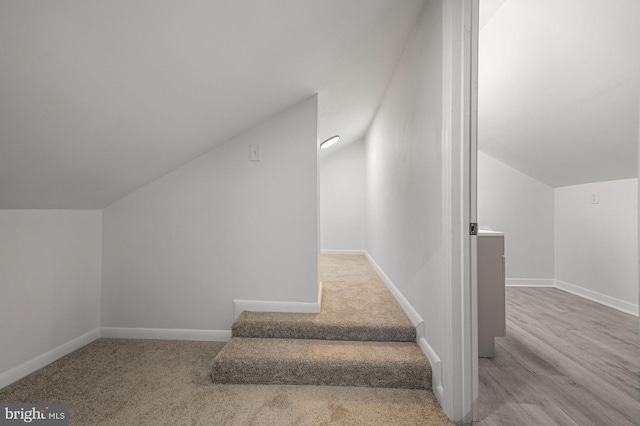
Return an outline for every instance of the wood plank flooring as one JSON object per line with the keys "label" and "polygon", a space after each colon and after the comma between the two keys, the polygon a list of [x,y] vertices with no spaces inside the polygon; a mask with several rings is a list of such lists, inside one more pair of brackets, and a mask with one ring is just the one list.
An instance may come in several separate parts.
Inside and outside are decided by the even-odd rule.
{"label": "wood plank flooring", "polygon": [[554,288],[513,288],[507,288],[507,336],[496,340],[496,358],[479,360],[479,425],[598,425],[640,425],[640,354],[638,318]]}

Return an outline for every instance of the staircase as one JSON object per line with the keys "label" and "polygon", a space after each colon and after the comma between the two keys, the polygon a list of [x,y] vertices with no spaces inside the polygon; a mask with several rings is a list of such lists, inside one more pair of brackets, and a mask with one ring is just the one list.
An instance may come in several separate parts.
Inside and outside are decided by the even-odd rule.
{"label": "staircase", "polygon": [[243,312],[232,327],[232,338],[213,360],[211,380],[221,384],[270,384],[348,386],[423,389],[431,389],[431,368],[427,359],[416,343],[415,329],[391,294],[363,256],[322,255],[320,261],[320,272],[323,283],[322,309],[319,314]]}

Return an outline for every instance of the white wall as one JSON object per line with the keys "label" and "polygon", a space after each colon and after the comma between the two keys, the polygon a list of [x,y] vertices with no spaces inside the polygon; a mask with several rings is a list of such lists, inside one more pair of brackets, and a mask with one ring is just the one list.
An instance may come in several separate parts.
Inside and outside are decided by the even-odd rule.
{"label": "white wall", "polygon": [[366,138],[366,251],[404,296],[424,321],[424,334],[430,345],[443,360],[448,352],[448,339],[447,318],[449,283],[447,276],[448,254],[445,242],[448,230],[443,215],[443,183],[444,179],[442,143],[443,63],[443,7],[441,1],[431,1],[426,3],[418,24],[400,61]]}
{"label": "white wall", "polygon": [[[590,296],[592,291],[606,296],[604,302],[611,298],[637,306],[638,296],[638,225],[637,221],[638,203],[638,188],[637,179],[620,180],[594,183],[559,188],[555,188],[555,225],[556,229],[555,250],[555,278],[560,281],[587,291],[585,295]],[[591,204],[592,193],[599,193],[599,204]]]}
{"label": "white wall", "polygon": [[325,251],[364,251],[365,219],[365,160],[364,141],[361,140],[348,145],[320,158],[320,208],[321,230],[321,249]]}
{"label": "white wall", "polygon": [[482,226],[488,226],[495,230],[505,232],[506,278],[515,281],[520,279],[531,280],[531,284],[539,283],[549,285],[554,277],[554,188],[543,183],[481,152],[478,152],[478,175],[477,179],[478,201],[478,223]]}
{"label": "white wall", "polygon": [[[115,327],[229,330],[233,319],[232,299],[317,302],[318,203],[317,184],[317,97],[314,96],[178,169],[119,200],[103,211],[102,327]],[[262,162],[249,162],[250,144],[261,144]]]}
{"label": "white wall", "polygon": [[[101,211],[34,210],[0,210],[0,314],[0,387],[33,371],[24,369],[8,378],[2,374],[97,329],[99,325],[101,261]],[[36,369],[54,359],[50,359]]]}

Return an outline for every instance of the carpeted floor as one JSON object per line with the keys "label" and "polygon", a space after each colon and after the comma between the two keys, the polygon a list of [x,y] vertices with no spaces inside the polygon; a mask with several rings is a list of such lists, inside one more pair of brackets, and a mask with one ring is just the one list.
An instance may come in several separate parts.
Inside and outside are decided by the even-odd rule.
{"label": "carpeted floor", "polygon": [[319,314],[295,314],[260,312],[243,312],[234,325],[233,332],[234,337],[260,337],[341,340],[397,341],[412,342],[416,340],[415,328],[393,296],[364,256],[322,255],[319,263],[320,278],[323,282],[322,309]]}
{"label": "carpeted floor", "polygon": [[417,389],[431,389],[431,367],[428,360],[420,348],[413,342],[380,342],[260,338],[232,338],[212,363],[212,379],[214,383],[227,384],[276,384],[396,388]]}
{"label": "carpeted floor", "polygon": [[[71,425],[314,425],[337,424],[361,425],[451,425],[430,390],[296,385],[231,385],[213,384],[211,374],[211,361],[225,344],[216,342],[99,339],[0,391],[0,402],[69,403]],[[363,256],[321,256],[320,263],[321,278],[325,284],[322,313],[311,318],[311,328],[325,332],[335,325],[365,332],[367,327],[386,326],[407,332],[400,340],[415,340],[415,330],[400,307]],[[311,347],[328,352],[334,357],[344,355],[322,345],[380,346],[385,355],[389,350],[380,342],[322,342],[315,340]],[[291,324],[284,320],[285,329],[299,329],[300,324]],[[416,345],[416,358],[423,357]],[[367,361],[371,356],[367,351],[363,360]],[[392,343],[402,346],[412,343]],[[301,356],[293,352],[289,357]]]}
{"label": "carpeted floor", "polygon": [[402,389],[307,386],[263,385],[216,385],[211,383],[210,372],[211,359],[223,347],[224,343],[144,340],[122,340],[100,339],[61,359],[0,391],[0,402],[61,402],[70,404],[72,425],[317,425],[340,424],[363,425],[451,425],[430,391]]}

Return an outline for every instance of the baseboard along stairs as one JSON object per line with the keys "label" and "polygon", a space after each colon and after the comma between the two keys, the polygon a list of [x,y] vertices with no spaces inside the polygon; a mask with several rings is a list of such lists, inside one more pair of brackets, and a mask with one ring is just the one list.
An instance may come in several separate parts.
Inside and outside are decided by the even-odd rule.
{"label": "baseboard along stairs", "polygon": [[416,343],[416,330],[399,305],[364,256],[342,255],[321,255],[320,271],[323,288],[321,312],[316,314],[243,311],[233,325],[231,339],[213,360],[211,377],[213,382],[221,384],[274,384],[402,388],[431,390],[431,367],[427,358]]}

